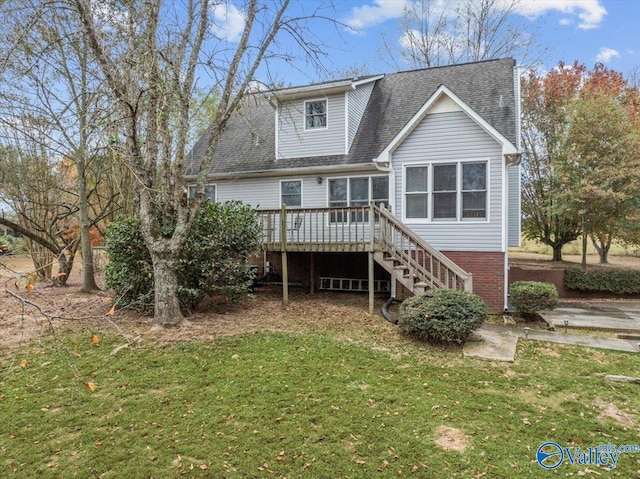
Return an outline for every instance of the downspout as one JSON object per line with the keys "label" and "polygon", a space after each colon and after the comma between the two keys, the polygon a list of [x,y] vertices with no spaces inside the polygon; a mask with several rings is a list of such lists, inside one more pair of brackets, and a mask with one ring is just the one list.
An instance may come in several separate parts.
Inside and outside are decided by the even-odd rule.
{"label": "downspout", "polygon": [[[508,223],[509,213],[508,215],[509,202],[505,201],[506,208],[503,212],[504,224],[504,247],[505,251],[504,274],[504,296],[503,300],[504,306],[504,310],[507,311],[508,307],[508,289],[509,267],[509,249],[508,245],[509,241],[509,234]],[[509,175],[508,170],[510,167],[519,166],[521,163],[522,153],[518,151],[517,153],[504,154],[505,166],[505,176],[503,188],[504,188],[504,196],[508,201],[509,187]]]}

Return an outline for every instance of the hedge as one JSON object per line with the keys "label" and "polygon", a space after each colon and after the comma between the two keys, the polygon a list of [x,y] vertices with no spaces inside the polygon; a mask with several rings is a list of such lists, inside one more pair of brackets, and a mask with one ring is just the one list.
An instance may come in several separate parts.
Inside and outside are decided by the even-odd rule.
{"label": "hedge", "polygon": [[554,284],[544,282],[528,281],[518,281],[510,285],[509,290],[509,295],[510,303],[521,313],[527,315],[535,314],[543,310],[550,310],[555,308],[558,304],[559,300],[557,290]]}
{"label": "hedge", "polygon": [[635,270],[600,269],[596,269],[585,271],[579,267],[571,267],[565,269],[564,285],[568,289],[586,292],[601,292],[617,294],[636,294],[640,293],[640,272]]}

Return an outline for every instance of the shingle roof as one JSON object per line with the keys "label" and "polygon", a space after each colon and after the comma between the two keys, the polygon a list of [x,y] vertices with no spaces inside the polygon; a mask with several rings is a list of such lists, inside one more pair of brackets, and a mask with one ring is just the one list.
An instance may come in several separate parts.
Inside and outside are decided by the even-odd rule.
{"label": "shingle roof", "polygon": [[[444,85],[514,145],[516,144],[516,117],[514,82],[514,59],[501,59],[464,64],[394,73],[386,75],[376,82],[363,117],[349,153],[345,155],[299,158],[275,159],[275,108],[264,94],[254,94],[247,97],[241,109],[233,114],[216,147],[210,174],[214,176],[224,174],[262,172],[301,167],[353,165],[371,163],[414,116],[440,86]],[[209,130],[196,143],[190,155],[193,160],[186,170],[188,175],[197,171],[210,136]]]}

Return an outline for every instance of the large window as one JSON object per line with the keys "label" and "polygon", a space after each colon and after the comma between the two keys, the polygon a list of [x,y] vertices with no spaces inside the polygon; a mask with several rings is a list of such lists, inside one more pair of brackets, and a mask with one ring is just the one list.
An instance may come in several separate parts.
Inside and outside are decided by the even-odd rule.
{"label": "large window", "polygon": [[[328,183],[329,193],[329,207],[366,206],[372,201],[377,205],[383,204],[388,205],[389,199],[389,185],[387,176],[378,176],[374,177],[361,177],[329,179]],[[368,216],[367,212],[352,212],[350,221],[368,221]],[[334,212],[331,216],[331,222],[342,222],[347,221],[347,217],[341,212]]]}
{"label": "large window", "polygon": [[437,164],[414,166],[405,168],[405,215],[406,219],[447,220],[460,220],[487,219],[487,162],[457,162],[455,163]]}
{"label": "large window", "polygon": [[302,180],[288,180],[281,182],[281,204],[284,204],[288,207],[302,207]]}
{"label": "large window", "polygon": [[[204,186],[204,195],[206,199],[212,202],[216,202],[216,186],[213,184],[208,184]],[[196,185],[188,185],[188,197],[192,199],[195,195]]]}
{"label": "large window", "polygon": [[327,128],[327,100],[318,100],[314,101],[307,101],[304,103],[305,113],[305,129],[323,128]]}

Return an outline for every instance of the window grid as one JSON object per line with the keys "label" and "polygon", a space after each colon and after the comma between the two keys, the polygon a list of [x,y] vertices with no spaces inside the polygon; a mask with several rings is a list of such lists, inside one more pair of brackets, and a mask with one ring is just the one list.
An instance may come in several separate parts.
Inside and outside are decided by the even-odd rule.
{"label": "window grid", "polygon": [[404,172],[404,218],[431,221],[459,221],[488,220],[487,204],[488,200],[488,161],[458,161],[458,162],[437,164],[432,163],[405,167]]}
{"label": "window grid", "polygon": [[323,128],[327,128],[327,113],[328,107],[326,99],[320,100],[307,101],[304,103],[305,119],[305,130]]}
{"label": "window grid", "polygon": [[[389,180],[387,176],[375,176],[371,177],[362,177],[332,178],[328,180],[329,196],[328,203],[330,207],[338,207],[367,206],[371,200],[377,205],[383,204],[388,205],[389,201]],[[339,212],[332,212],[330,219],[331,223],[347,222],[348,218],[351,222],[366,222],[369,218],[368,211],[363,212],[352,212],[349,218]],[[364,197],[362,187],[366,180],[366,198]]]}

